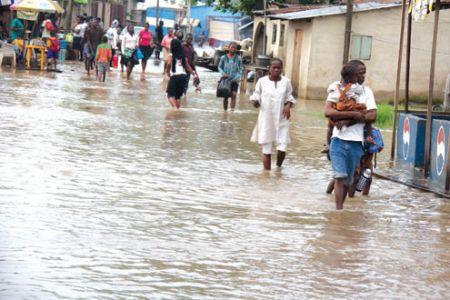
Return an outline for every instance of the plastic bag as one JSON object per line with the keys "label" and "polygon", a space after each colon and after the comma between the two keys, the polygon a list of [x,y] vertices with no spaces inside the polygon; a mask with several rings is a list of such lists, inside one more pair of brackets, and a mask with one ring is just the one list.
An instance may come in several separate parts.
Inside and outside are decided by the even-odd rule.
{"label": "plastic bag", "polygon": [[366,137],[365,147],[369,154],[370,153],[378,153],[382,151],[384,147],[384,143],[382,135],[379,129],[374,127],[373,127],[369,136]]}
{"label": "plastic bag", "polygon": [[141,50],[140,49],[139,47],[137,50],[136,56],[137,54],[137,58],[138,60],[142,60],[144,57],[144,56]]}
{"label": "plastic bag", "polygon": [[67,33],[65,39],[68,43],[72,43],[73,41],[73,34],[71,33]]}
{"label": "plastic bag", "polygon": [[232,83],[231,79],[227,78],[221,78],[218,84],[217,90],[216,93],[216,97],[221,98],[226,98],[230,97],[232,93],[231,88],[231,83]]}

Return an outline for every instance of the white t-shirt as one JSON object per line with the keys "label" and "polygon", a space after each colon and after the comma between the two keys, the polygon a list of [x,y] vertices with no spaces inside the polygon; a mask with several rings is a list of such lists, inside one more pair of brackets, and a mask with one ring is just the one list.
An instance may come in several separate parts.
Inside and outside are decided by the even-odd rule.
{"label": "white t-shirt", "polygon": [[51,20],[49,19],[45,19],[47,20],[44,20],[41,26],[43,29],[42,34],[42,38],[50,38],[50,33],[47,29],[46,24],[47,22],[51,22]]}
{"label": "white t-shirt", "polygon": [[[334,127],[332,137],[336,137],[343,140],[350,141],[357,141],[364,142],[364,123],[358,123],[349,127],[345,126],[340,130]],[[370,110],[377,109],[376,103],[373,92],[370,88],[366,86],[362,86],[364,92],[357,98],[357,103],[362,103],[366,105],[368,111]],[[339,82],[334,82],[328,87],[329,94],[326,101],[337,103],[337,101],[334,96],[335,91]]]}
{"label": "white t-shirt", "polygon": [[77,24],[74,29],[74,31],[73,36],[75,37],[79,37],[83,38],[84,36],[85,27],[84,24]]}
{"label": "white t-shirt", "polygon": [[113,49],[117,49],[117,44],[118,36],[117,29],[112,27],[107,30],[106,35],[108,39],[108,43]]}
{"label": "white t-shirt", "polygon": [[173,72],[173,67],[171,67],[171,75],[176,75],[187,74],[187,72],[184,68],[182,64],[182,60],[181,59],[177,59],[173,60],[173,55],[171,54],[169,54],[169,59],[171,59],[173,64],[175,65],[175,72]]}
{"label": "white t-shirt", "polygon": [[135,33],[133,36],[131,35],[127,32],[124,36],[122,40],[122,44],[121,51],[124,54],[126,49],[130,49],[132,50],[137,48],[138,44],[138,37]]}

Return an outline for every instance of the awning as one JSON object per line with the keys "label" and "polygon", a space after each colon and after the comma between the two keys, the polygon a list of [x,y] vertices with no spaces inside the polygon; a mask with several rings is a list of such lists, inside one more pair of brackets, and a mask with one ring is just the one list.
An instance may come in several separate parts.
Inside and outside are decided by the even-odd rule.
{"label": "awning", "polygon": [[56,12],[60,14],[63,14],[65,11],[63,7],[61,7],[61,5],[56,1],[52,1],[53,4],[56,9]]}
{"label": "awning", "polygon": [[37,12],[55,12],[56,10],[55,6],[51,0],[23,0],[19,2],[21,3],[16,4],[13,9],[14,9],[18,11]]}
{"label": "awning", "polygon": [[[190,18],[190,22],[192,27],[196,27],[200,25],[200,21],[201,20],[197,19]],[[179,24],[183,26],[187,26],[188,24],[188,18],[184,18],[180,19],[180,20]]]}
{"label": "awning", "polygon": [[252,21],[238,28],[239,32],[240,31],[248,27],[253,25],[254,23],[254,21]]}
{"label": "awning", "polygon": [[0,0],[0,6],[8,6],[12,4],[13,4],[14,1],[12,0]]}

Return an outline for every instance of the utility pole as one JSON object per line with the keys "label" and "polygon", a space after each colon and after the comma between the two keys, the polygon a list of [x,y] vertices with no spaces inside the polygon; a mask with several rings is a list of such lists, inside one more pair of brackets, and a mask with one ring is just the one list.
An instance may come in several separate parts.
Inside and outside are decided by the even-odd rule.
{"label": "utility pole", "polygon": [[187,33],[192,33],[191,20],[191,0],[186,0],[187,2],[187,17],[186,15],[187,19]]}
{"label": "utility pole", "polygon": [[160,0],[157,0],[156,11],[156,22],[155,26],[156,28],[159,24],[159,16],[160,4]]}
{"label": "utility pole", "polygon": [[71,29],[72,20],[73,4],[73,0],[68,0],[68,2],[65,13],[66,13],[65,20],[65,32],[68,33]]}
{"label": "utility pole", "polygon": [[267,11],[266,13],[267,5],[267,1],[265,0],[263,1],[264,11],[264,30],[263,35],[264,33],[263,40],[263,54],[266,55],[267,39]]}
{"label": "utility pole", "polygon": [[351,34],[352,28],[352,24],[353,4],[353,0],[347,0],[346,19],[345,29],[344,46],[343,62],[344,64],[348,62],[349,58],[350,46]]}

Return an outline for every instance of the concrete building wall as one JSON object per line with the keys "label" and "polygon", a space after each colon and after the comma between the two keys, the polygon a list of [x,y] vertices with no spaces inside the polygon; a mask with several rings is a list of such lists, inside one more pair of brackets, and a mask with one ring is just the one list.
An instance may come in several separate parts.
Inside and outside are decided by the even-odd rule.
{"label": "concrete building wall", "polygon": [[[363,35],[372,36],[371,58],[364,61],[368,69],[366,82],[374,91],[378,98],[393,98],[395,86],[401,16],[401,8],[392,8],[358,13],[354,15],[353,22],[352,35]],[[343,56],[344,38],[345,16],[341,15],[313,19],[313,35],[306,97],[314,99],[324,99],[326,95],[326,87],[328,83],[338,79]],[[434,13],[432,13],[422,22],[413,22],[413,28],[411,58],[410,95],[418,97],[426,97],[428,93],[428,84],[431,56],[431,49]],[[447,75],[450,71],[450,27],[447,23],[450,19],[450,10],[441,10],[441,16],[440,29],[438,37],[438,48],[434,92],[434,96],[442,98]],[[402,92],[404,92],[404,79],[402,75]]]}
{"label": "concrete building wall", "polygon": [[[286,27],[285,47],[281,47],[271,44],[273,22],[280,25],[280,20],[268,20],[268,53],[279,57],[285,61],[285,75],[293,79],[295,42],[296,30],[302,29],[303,33],[299,80],[299,97],[313,99],[325,99],[327,86],[333,81],[339,80],[343,56],[345,20],[345,15],[314,18],[310,20],[292,20]],[[368,69],[366,80],[366,84],[373,89],[378,99],[393,98],[395,86],[401,15],[401,7],[382,9],[355,13],[353,19],[352,38],[356,35],[372,36],[371,58],[363,61]],[[411,60],[410,93],[412,97],[427,97],[430,66],[431,49],[434,13],[430,13],[424,21],[413,22]],[[438,38],[438,49],[436,59],[436,70],[434,92],[435,98],[442,98],[446,79],[450,69],[450,9],[440,11],[440,24]],[[403,95],[404,89],[404,60],[403,62],[402,83],[401,87]]]}
{"label": "concrete building wall", "polygon": [[[305,20],[301,21],[297,21],[289,22],[289,26],[287,27],[285,48],[287,49],[283,58],[282,58],[285,62],[285,76],[292,79],[294,78],[294,70],[300,70],[298,84],[297,95],[302,98],[306,98],[306,94],[308,81],[308,72],[310,68],[310,62],[312,31],[312,22]],[[301,56],[299,66],[295,66],[295,50],[296,34],[297,30],[302,30]],[[296,85],[293,81],[294,89]]]}

